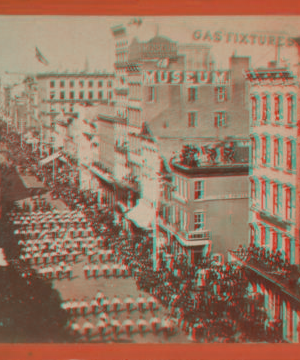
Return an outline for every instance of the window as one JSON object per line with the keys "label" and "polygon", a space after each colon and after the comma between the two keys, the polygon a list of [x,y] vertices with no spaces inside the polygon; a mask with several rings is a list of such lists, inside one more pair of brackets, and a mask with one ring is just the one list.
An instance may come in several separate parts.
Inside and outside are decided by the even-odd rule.
{"label": "window", "polygon": [[50,99],[54,99],[55,97],[55,91],[51,91],[50,94]]}
{"label": "window", "polygon": [[107,83],[107,87],[110,88],[112,87],[112,82],[110,79]]}
{"label": "window", "polygon": [[272,234],[272,251],[275,252],[277,251],[278,243],[278,235],[276,231],[273,231]]}
{"label": "window", "polygon": [[71,91],[70,94],[70,99],[74,99],[75,98],[75,94],[74,91]]}
{"label": "window", "polygon": [[285,191],[286,199],[286,219],[288,220],[292,218],[292,214],[291,211],[292,213],[291,200],[291,188],[289,187],[287,187]]}
{"label": "window", "polygon": [[287,142],[286,161],[286,166],[288,170],[292,170],[292,142],[290,141]]}
{"label": "window", "polygon": [[261,207],[264,211],[266,208],[266,181],[262,180],[261,185]]}
{"label": "window", "polygon": [[89,87],[92,88],[94,84],[94,83],[91,79],[88,83]]}
{"label": "window", "polygon": [[267,120],[267,98],[268,97],[264,96],[262,98],[262,120],[265,121]]}
{"label": "window", "polygon": [[203,230],[204,228],[204,213],[198,213],[194,214],[194,228],[195,232],[197,230]]}
{"label": "window", "polygon": [[111,100],[112,98],[112,91],[108,91],[108,100]]}
{"label": "window", "polygon": [[60,82],[60,87],[63,88],[65,87],[65,82],[66,81],[62,80]]}
{"label": "window", "polygon": [[103,81],[98,81],[98,86],[99,88],[103,86]]}
{"label": "window", "polygon": [[274,141],[274,165],[275,167],[279,167],[279,139],[275,138]]}
{"label": "window", "polygon": [[103,95],[102,91],[99,91],[98,94],[98,99],[102,99]]}
{"label": "window", "polygon": [[262,140],[262,159],[261,159],[263,164],[266,164],[267,158],[267,142],[266,137],[263,137]]}
{"label": "window", "polygon": [[279,185],[275,184],[273,186],[273,214],[278,214],[278,186]]}
{"label": "window", "polygon": [[155,92],[156,94],[155,87],[153,86],[149,86],[147,89],[147,101],[150,102],[154,102],[155,100]]}
{"label": "window", "polygon": [[260,246],[264,246],[265,245],[266,231],[266,230],[264,226],[262,226],[260,227],[261,237],[261,242]]}
{"label": "window", "polygon": [[216,98],[217,102],[222,102],[226,100],[226,90],[225,86],[218,86],[220,87],[216,87],[215,90],[216,94]]}
{"label": "window", "polygon": [[60,93],[60,99],[65,99],[65,93],[66,92],[62,91]]}
{"label": "window", "polygon": [[74,80],[71,80],[69,84],[71,88],[73,88],[75,84]]}
{"label": "window", "polygon": [[53,88],[55,87],[55,81],[50,81],[50,87]]}
{"label": "window", "polygon": [[222,111],[223,112],[216,112],[214,117],[215,119],[215,127],[224,127],[226,124],[226,113]]}
{"label": "window", "polygon": [[282,120],[283,116],[283,105],[282,96],[280,95],[276,95],[274,99],[274,109],[275,121],[278,121]]}
{"label": "window", "polygon": [[93,92],[91,91],[90,90],[88,95],[89,99],[93,99]]}
{"label": "window", "polygon": [[251,223],[250,228],[250,244],[252,247],[255,243],[256,234],[254,226]]}
{"label": "window", "polygon": [[202,181],[195,181],[195,185],[194,198],[196,200],[205,198],[204,197],[204,182]]}
{"label": "window", "polygon": [[256,97],[252,97],[251,102],[252,116],[252,120],[254,123],[257,119],[257,114],[258,102]]}
{"label": "window", "polygon": [[196,88],[192,87],[188,88],[188,101],[190,102],[194,102],[196,99]]}
{"label": "window", "polygon": [[196,112],[189,112],[188,115],[188,127],[196,127],[196,119],[197,121],[196,116],[197,118],[196,114],[197,116]]}
{"label": "window", "polygon": [[252,165],[256,165],[257,163],[257,142],[255,138],[254,137],[250,140],[252,140]]}
{"label": "window", "polygon": [[84,81],[82,80],[79,81],[79,85],[82,89],[84,86]]}
{"label": "window", "polygon": [[256,199],[256,184],[254,180],[251,180],[251,199],[254,200]]}
{"label": "window", "polygon": [[79,99],[84,99],[84,91],[80,91],[79,94]]}
{"label": "window", "polygon": [[295,119],[295,100],[293,95],[289,95],[287,99],[287,122],[289,123],[293,123]]}

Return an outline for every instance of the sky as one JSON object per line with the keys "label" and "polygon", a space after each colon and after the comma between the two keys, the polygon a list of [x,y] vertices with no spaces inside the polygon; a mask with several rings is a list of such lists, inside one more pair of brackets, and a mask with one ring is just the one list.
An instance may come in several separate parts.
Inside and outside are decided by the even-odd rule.
{"label": "sky", "polygon": [[[113,63],[115,59],[114,41],[110,27],[120,24],[126,25],[131,39],[136,36],[142,41],[147,41],[157,33],[179,43],[198,44],[202,42],[193,38],[194,30],[211,31],[229,31],[243,33],[255,33],[291,36],[300,36],[300,16],[214,16],[180,17],[176,16],[162,17],[142,17],[142,26],[128,25],[132,17],[92,16],[0,16],[0,46],[1,50],[0,75],[3,83],[7,83],[16,79],[16,75],[6,75],[5,71],[20,73],[33,73],[49,71],[67,71],[83,70],[88,59],[89,71],[100,70],[113,71]],[[228,68],[228,58],[234,52],[241,56],[251,56],[251,63],[253,67],[266,65],[268,61],[275,59],[275,46],[243,45],[221,43],[213,44],[212,51],[218,68]],[[295,65],[298,61],[296,47],[282,49],[280,57],[291,59]],[[49,62],[48,66],[39,63],[35,56],[35,49],[36,45]]]}

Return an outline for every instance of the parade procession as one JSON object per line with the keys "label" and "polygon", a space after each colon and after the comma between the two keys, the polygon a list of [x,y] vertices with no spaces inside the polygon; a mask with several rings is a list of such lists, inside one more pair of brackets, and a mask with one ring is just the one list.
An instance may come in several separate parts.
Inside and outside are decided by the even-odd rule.
{"label": "parade procession", "polygon": [[[300,338],[300,200],[298,183],[300,178],[299,131],[300,106],[299,89],[300,30],[297,22],[282,20],[280,29],[271,21],[245,19],[243,24],[233,19],[220,23],[201,17],[176,19],[141,17],[123,19],[98,17],[80,20],[82,30],[77,29],[76,19],[50,21],[36,17],[36,22],[16,22],[13,17],[4,21],[4,27],[16,26],[16,33],[26,32],[29,42],[19,51],[25,62],[3,60],[0,66],[0,229],[0,336],[1,342],[26,343],[298,343]],[[43,44],[37,30],[52,33],[53,43],[46,35]],[[64,40],[55,24],[61,24],[66,31]],[[11,44],[18,44],[12,33]]]}

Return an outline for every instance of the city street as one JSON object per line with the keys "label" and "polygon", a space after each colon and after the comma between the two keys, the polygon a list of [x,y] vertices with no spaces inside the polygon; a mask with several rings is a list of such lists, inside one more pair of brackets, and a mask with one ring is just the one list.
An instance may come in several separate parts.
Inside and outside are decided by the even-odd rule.
{"label": "city street", "polygon": [[[75,299],[80,301],[84,299],[89,302],[94,298],[99,290],[111,301],[115,295],[123,301],[129,295],[135,300],[141,295],[147,299],[150,295],[145,292],[138,290],[135,281],[133,277],[121,278],[111,277],[107,279],[102,276],[97,279],[91,278],[86,280],[84,276],[83,267],[87,260],[86,256],[80,255],[80,261],[73,266],[73,276],[72,280],[65,279],[61,280],[53,280],[53,287],[59,291],[63,302],[68,300]],[[28,204],[32,201],[32,197],[36,195],[37,189],[41,191],[43,200],[44,198],[53,206],[60,211],[69,209],[61,200],[53,200],[49,194],[49,190],[39,181],[34,176],[28,175],[22,175],[17,171],[12,171],[10,175],[6,180],[9,184],[8,192],[3,195],[4,200],[12,200],[17,201],[21,206],[24,201]],[[183,343],[188,342],[187,336],[179,328],[175,330],[175,334],[166,339],[161,332],[155,335],[151,331],[147,331],[142,335],[137,331],[129,338],[124,333],[119,336],[118,341],[123,342],[148,343],[160,343],[164,342],[173,343]],[[148,323],[154,314],[149,311],[141,313],[136,310],[130,313],[130,318],[136,323],[141,315]],[[155,316],[161,319],[169,313],[160,303],[159,309],[155,311]],[[126,319],[128,315],[126,311],[121,311],[115,316],[121,323]],[[96,329],[90,341],[99,342],[99,336]],[[91,315],[87,317],[95,326],[98,320],[95,315]],[[81,317],[75,321],[81,326],[85,323],[85,318]],[[109,334],[104,340],[106,342],[114,341]],[[1,153],[0,161],[5,162],[7,158]],[[84,335],[78,341],[84,341]],[[109,315],[114,317],[114,312]]]}

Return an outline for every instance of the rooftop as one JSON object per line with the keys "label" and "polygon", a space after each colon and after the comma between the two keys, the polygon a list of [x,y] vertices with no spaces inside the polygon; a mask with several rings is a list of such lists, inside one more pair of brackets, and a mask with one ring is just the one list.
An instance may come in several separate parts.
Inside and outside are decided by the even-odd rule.
{"label": "rooftop", "polygon": [[249,174],[249,164],[245,163],[220,164],[216,164],[210,163],[202,164],[199,166],[190,167],[185,165],[183,165],[178,162],[173,158],[171,161],[170,166],[173,171],[186,175],[190,177],[202,177],[225,176],[243,176]]}
{"label": "rooftop", "polygon": [[285,68],[257,68],[259,69],[248,70],[244,72],[245,74],[246,79],[251,81],[260,80],[258,81],[265,80],[291,80],[296,78],[296,76],[289,70]]}
{"label": "rooftop", "polygon": [[115,77],[115,74],[113,73],[95,72],[84,72],[86,71],[78,72],[70,72],[67,71],[63,72],[52,72],[38,73],[36,76],[37,79],[40,79],[54,77],[79,77],[83,78],[94,77]]}

